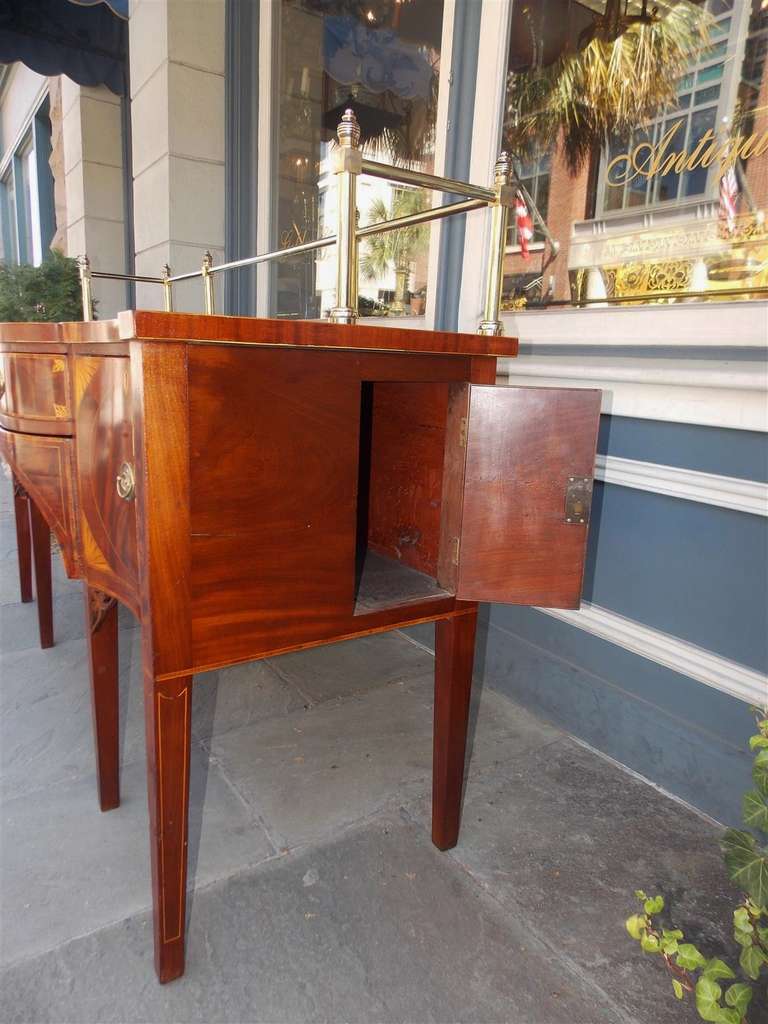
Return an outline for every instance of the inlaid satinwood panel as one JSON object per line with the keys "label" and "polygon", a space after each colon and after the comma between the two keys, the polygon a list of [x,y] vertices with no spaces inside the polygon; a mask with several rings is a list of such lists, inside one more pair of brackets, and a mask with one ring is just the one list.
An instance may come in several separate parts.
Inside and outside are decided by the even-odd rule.
{"label": "inlaid satinwood panel", "polygon": [[2,369],[0,392],[0,412],[5,418],[31,421],[30,430],[38,423],[41,434],[46,431],[46,425],[54,425],[53,433],[60,433],[64,424],[71,423],[72,413],[69,378],[65,356],[7,352],[0,355],[0,362]]}
{"label": "inlaid satinwood panel", "polygon": [[129,359],[119,357],[75,356],[73,361],[76,415],[76,449],[79,487],[80,525],[83,558],[89,583],[113,593],[135,608],[137,604],[137,543],[135,498],[125,499],[118,495],[116,481],[124,463],[134,466]]}
{"label": "inlaid satinwood panel", "polygon": [[72,439],[21,434],[0,429],[0,449],[22,485],[28,492],[57,538],[68,575],[78,576],[73,499],[73,466],[74,456]]}

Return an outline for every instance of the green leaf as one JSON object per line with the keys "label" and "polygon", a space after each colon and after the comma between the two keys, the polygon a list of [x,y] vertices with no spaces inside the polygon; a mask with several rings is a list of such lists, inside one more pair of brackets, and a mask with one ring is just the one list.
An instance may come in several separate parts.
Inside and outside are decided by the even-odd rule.
{"label": "green leaf", "polygon": [[640,940],[641,946],[644,951],[650,953],[660,953],[660,943],[658,938],[654,935],[644,933]]}
{"label": "green leaf", "polygon": [[672,984],[674,993],[677,999],[682,1000],[684,996],[684,990],[682,985],[680,981],[676,979],[672,979]]}
{"label": "green leaf", "polygon": [[736,983],[728,987],[725,993],[725,1001],[728,1006],[733,1007],[738,1011],[741,1017],[745,1016],[746,1010],[753,996],[753,991],[751,986],[745,983]]}
{"label": "green leaf", "polygon": [[714,958],[707,961],[702,972],[702,976],[715,980],[721,978],[734,978],[736,973],[725,963],[720,959]]}
{"label": "green leaf", "polygon": [[750,790],[744,794],[742,802],[742,811],[744,824],[749,828],[756,828],[768,833],[768,798],[756,790]]}
{"label": "green leaf", "polygon": [[757,932],[758,936],[763,944],[768,944],[768,927],[763,927],[757,926]]}
{"label": "green leaf", "polygon": [[625,923],[625,927],[632,938],[639,941],[645,933],[647,922],[645,915],[636,914],[629,917]]}
{"label": "green leaf", "polygon": [[684,935],[682,931],[678,929],[667,930],[663,928],[662,933],[663,938],[668,939],[674,939],[679,940],[683,939]]}
{"label": "green leaf", "polygon": [[740,965],[749,978],[753,980],[757,980],[759,976],[761,966],[766,960],[765,953],[758,947],[753,945],[742,949],[739,959]]}
{"label": "green leaf", "polygon": [[647,898],[647,897],[644,891],[640,889],[637,889],[634,894],[639,901],[644,902]]}
{"label": "green leaf", "polygon": [[738,1011],[733,1008],[720,1008],[717,1018],[716,1018],[719,1024],[741,1024],[742,1018]]}
{"label": "green leaf", "polygon": [[695,970],[705,965],[706,960],[697,948],[689,943],[680,945],[676,959],[677,964],[684,969],[689,970]]}
{"label": "green leaf", "polygon": [[752,775],[753,780],[758,789],[764,796],[768,798],[768,749],[760,749],[753,762]]}
{"label": "green leaf", "polygon": [[734,939],[741,947],[750,947],[753,943],[753,933],[735,929],[734,932]]}
{"label": "green leaf", "polygon": [[738,907],[733,913],[734,925],[737,929],[745,931],[752,931],[752,925],[749,913],[746,907]]}
{"label": "green leaf", "polygon": [[759,848],[754,837],[749,833],[733,829],[728,829],[720,842],[730,879],[761,905],[768,901],[768,857],[765,851]]}
{"label": "green leaf", "polygon": [[707,977],[702,977],[697,981],[695,991],[696,1007],[702,1019],[709,1022],[721,1022],[721,1015],[724,1008],[719,1004],[723,989],[715,982]]}
{"label": "green leaf", "polygon": [[768,748],[768,737],[759,734],[750,737],[749,744],[751,750]]}
{"label": "green leaf", "polygon": [[670,939],[662,938],[661,943],[661,948],[664,953],[669,956],[677,952],[679,945],[677,939]]}
{"label": "green leaf", "polygon": [[664,908],[664,900],[662,896],[658,895],[654,897],[644,900],[644,911],[650,916],[661,912]]}

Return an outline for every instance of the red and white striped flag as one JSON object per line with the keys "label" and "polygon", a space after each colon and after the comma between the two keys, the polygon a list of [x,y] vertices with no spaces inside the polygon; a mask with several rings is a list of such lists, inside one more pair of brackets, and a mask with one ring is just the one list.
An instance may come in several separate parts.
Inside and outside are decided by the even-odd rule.
{"label": "red and white striped flag", "polygon": [[517,233],[521,250],[521,254],[524,259],[529,258],[529,243],[533,237],[533,221],[521,192],[517,192],[515,202],[515,212]]}
{"label": "red and white striped flag", "polygon": [[720,179],[719,192],[719,219],[722,226],[726,229],[728,234],[732,234],[736,224],[736,213],[738,193],[738,183],[734,168],[730,167]]}

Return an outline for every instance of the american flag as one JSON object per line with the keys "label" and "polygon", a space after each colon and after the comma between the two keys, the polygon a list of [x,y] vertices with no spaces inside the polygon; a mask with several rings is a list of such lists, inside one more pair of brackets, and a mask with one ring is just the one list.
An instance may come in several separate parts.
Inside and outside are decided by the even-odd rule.
{"label": "american flag", "polygon": [[728,234],[732,234],[735,228],[736,216],[736,209],[738,194],[738,184],[734,168],[730,167],[720,179],[719,192],[719,221]]}
{"label": "american flag", "polygon": [[533,236],[533,222],[524,199],[521,193],[517,191],[515,201],[515,213],[517,233],[521,250],[521,254],[524,259],[529,258],[529,243]]}

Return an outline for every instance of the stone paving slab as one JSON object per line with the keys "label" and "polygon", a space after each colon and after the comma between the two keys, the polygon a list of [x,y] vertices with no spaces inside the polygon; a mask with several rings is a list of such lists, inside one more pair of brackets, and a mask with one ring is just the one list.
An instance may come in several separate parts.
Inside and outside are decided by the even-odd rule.
{"label": "stone paving slab", "polygon": [[187,975],[180,981],[161,987],[153,980],[150,919],[141,916],[65,944],[50,953],[13,966],[0,975],[0,1018],[8,1024],[76,1021],[80,1024],[153,1021],[256,1022],[476,1022],[482,1024],[601,1024],[624,1021],[587,979],[568,973],[524,927],[489,898],[456,863],[433,848],[422,831],[396,817],[383,816],[324,844],[214,885],[196,894],[189,927]]}
{"label": "stone paving slab", "polygon": [[[211,753],[244,798],[262,818],[278,848],[290,848],[332,836],[334,832],[376,812],[398,793],[402,799],[431,788],[433,679],[431,675],[382,687],[340,702],[331,701],[280,717],[274,717],[212,739]],[[469,763],[472,769],[482,769],[549,744],[561,734],[516,708],[510,715],[511,703],[489,690],[480,702]]]}
{"label": "stone paving slab", "polygon": [[[696,1012],[675,1002],[659,963],[639,956],[622,928],[636,887],[665,892],[677,921],[711,956],[731,953],[729,916],[737,894],[726,884],[716,843],[718,828],[487,688],[475,687],[471,712],[469,772],[460,845],[446,856],[429,844],[433,663],[425,651],[396,634],[386,634],[197,676],[194,686],[190,848],[189,960],[185,979],[161,988],[153,972],[139,628],[128,611],[120,610],[122,807],[103,815],[97,805],[82,608],[82,583],[65,579],[59,557],[54,556],[56,647],[39,650],[35,605],[19,605],[15,541],[10,514],[0,511],[0,899],[0,1020],[28,1024],[101,1021],[150,1022],[457,1021],[520,1024],[694,1024]],[[9,508],[7,486],[0,481],[0,507]]]}
{"label": "stone paving slab", "polygon": [[[449,854],[513,916],[526,922],[572,969],[593,979],[626,1014],[654,1024],[675,1024],[699,1019],[692,1007],[683,1007],[673,998],[667,974],[655,958],[641,955],[624,930],[624,919],[636,910],[635,889],[664,894],[670,914],[668,926],[678,927],[708,955],[734,960],[731,913],[740,896],[727,880],[717,842],[721,829],[701,816],[563,735],[560,741],[521,759],[470,777],[466,788],[460,844]],[[417,799],[408,809],[426,829],[429,819],[429,802]]]}
{"label": "stone paving slab", "polygon": [[389,632],[283,655],[269,661],[275,670],[304,694],[308,703],[314,704],[361,694],[380,686],[433,672],[434,662],[432,656],[415,644],[403,642],[402,635]]}
{"label": "stone paving slab", "polygon": [[[58,643],[46,650],[36,648],[0,654],[0,710],[0,790],[4,798],[30,793],[60,782],[94,775],[95,761],[91,714],[89,674],[86,647],[82,638]],[[127,764],[144,758],[145,750],[140,655],[140,630],[120,631],[119,640],[121,715],[120,726],[122,763]],[[32,606],[24,606],[28,613],[36,615]]]}
{"label": "stone paving slab", "polygon": [[[21,604],[16,592],[12,603],[0,604],[0,651],[4,653],[39,648],[39,635],[36,603]],[[65,579],[56,584],[54,595],[54,645],[76,639],[83,640],[85,633],[85,622],[83,588],[83,582]],[[137,628],[138,622],[128,609],[121,605],[118,609],[118,624],[120,631]],[[8,563],[0,562],[0,573],[5,571]]]}
{"label": "stone paving slab", "polygon": [[[35,954],[145,910],[151,903],[146,775],[143,760],[124,768],[121,774],[121,807],[103,814],[99,809],[94,777],[49,786],[33,795],[4,801],[0,809],[1,858],[0,863],[3,926],[0,932],[0,964]],[[274,855],[274,851],[257,819],[234,792],[200,746],[193,743],[190,794],[189,843],[189,885],[198,887]]]}

